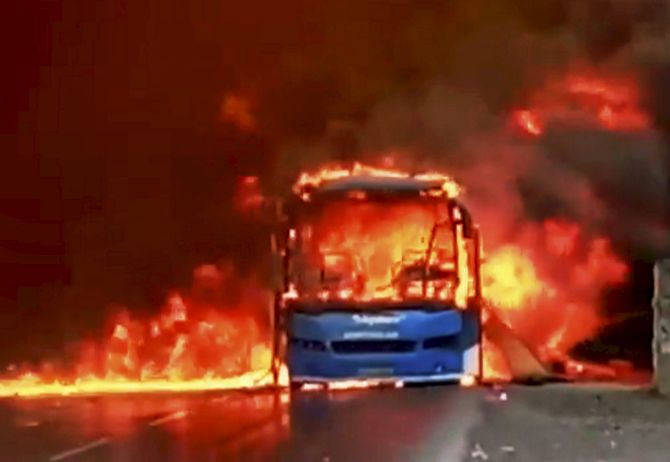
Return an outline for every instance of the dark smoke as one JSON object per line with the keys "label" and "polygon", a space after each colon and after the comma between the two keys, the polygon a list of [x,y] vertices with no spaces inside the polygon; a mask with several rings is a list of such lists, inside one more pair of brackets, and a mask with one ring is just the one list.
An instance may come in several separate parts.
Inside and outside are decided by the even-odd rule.
{"label": "dark smoke", "polygon": [[[651,229],[667,229],[655,220],[667,195],[668,153],[661,136],[652,135],[639,143],[600,133],[549,136],[541,147],[497,138],[506,113],[549,76],[577,60],[602,69],[662,69],[667,56],[658,44],[665,27],[663,4],[655,1],[547,0],[366,1],[362,0],[261,2],[101,1],[58,0],[41,7],[19,1],[5,17],[3,46],[10,48],[4,72],[0,144],[12,167],[3,170],[0,216],[2,220],[2,269],[7,275],[1,296],[0,330],[11,332],[0,343],[3,358],[38,356],[101,325],[111,301],[149,310],[161,302],[167,289],[188,284],[194,266],[226,257],[237,261],[243,271],[251,271],[267,257],[266,230],[235,212],[232,200],[239,175],[258,175],[268,192],[284,190],[298,170],[331,159],[348,160],[390,148],[407,150],[415,164],[447,166],[462,175],[472,191],[487,199],[502,194],[510,208],[510,228],[516,218],[561,212],[603,230],[619,223],[617,238],[632,256],[647,241],[652,255],[664,246],[646,238]],[[220,105],[228,92],[238,92],[250,98],[258,127],[248,132],[220,119]],[[649,73],[649,105],[661,133],[670,133],[666,70]],[[590,205],[579,205],[584,193],[602,210],[592,218]],[[626,224],[616,222],[624,211]]]}

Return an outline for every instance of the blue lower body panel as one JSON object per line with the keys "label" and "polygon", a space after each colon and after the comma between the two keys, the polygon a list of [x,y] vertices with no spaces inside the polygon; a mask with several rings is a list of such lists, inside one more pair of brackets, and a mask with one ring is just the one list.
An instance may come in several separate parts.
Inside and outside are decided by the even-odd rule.
{"label": "blue lower body panel", "polygon": [[465,376],[480,376],[479,318],[476,312],[446,309],[441,311],[431,310],[394,311],[371,314],[344,312],[323,312],[314,314],[299,312],[289,314],[287,364],[292,382],[317,382],[347,380],[394,380],[407,382],[456,381]]}

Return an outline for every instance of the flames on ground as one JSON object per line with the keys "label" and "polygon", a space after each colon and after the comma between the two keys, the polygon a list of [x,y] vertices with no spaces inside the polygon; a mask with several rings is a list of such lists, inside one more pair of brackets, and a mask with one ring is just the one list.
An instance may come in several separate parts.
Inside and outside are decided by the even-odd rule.
{"label": "flames on ground", "polygon": [[[0,382],[0,396],[25,395],[159,391],[183,391],[260,386],[269,383],[270,351],[266,313],[270,302],[269,291],[257,281],[235,278],[230,267],[204,266],[195,271],[194,288],[187,293],[173,293],[155,317],[138,320],[123,310],[114,317],[103,340],[79,345],[75,359],[68,363],[46,362],[39,367],[28,365],[11,365]],[[515,238],[507,242],[486,242],[487,229],[482,230],[485,241],[485,262],[483,268],[483,291],[489,309],[544,361],[560,363],[567,371],[582,373],[585,366],[568,358],[572,347],[596,334],[608,321],[600,315],[599,297],[606,287],[622,283],[627,275],[628,267],[615,253],[606,235],[593,235],[574,222],[557,217],[540,222],[530,221],[520,225]],[[511,114],[515,125],[534,138],[541,137],[552,124],[573,124],[605,130],[632,131],[648,129],[649,120],[639,106],[639,95],[634,83],[626,78],[613,80],[590,76],[569,76],[551,81],[528,99],[528,106]],[[258,178],[250,176],[239,179],[237,203],[239,211],[257,208],[264,201]],[[222,117],[248,129],[256,126],[245,101],[230,95],[222,105]],[[487,341],[485,359],[487,378],[508,380],[510,373],[506,357]],[[403,233],[385,233],[385,239],[397,245],[388,247],[395,251],[416,238]],[[344,170],[330,170],[324,180],[347,174]],[[383,219],[384,230],[393,225],[394,213]],[[448,183],[456,195],[461,187],[452,181]],[[238,293],[232,299],[225,294],[232,290]],[[478,209],[472,209],[473,216],[477,219]],[[315,180],[305,175],[301,181]],[[382,270],[380,280],[387,276]],[[499,208],[505,204],[490,204]]]}
{"label": "flames on ground", "polygon": [[194,285],[188,293],[172,293],[157,315],[146,319],[133,318],[126,309],[114,315],[107,330],[109,335],[101,341],[84,342],[78,346],[73,365],[64,368],[62,364],[46,362],[37,368],[30,366],[10,366],[4,380],[0,381],[0,396],[14,395],[123,393],[161,391],[186,391],[257,387],[270,384],[272,380],[269,370],[271,357],[267,325],[268,306],[271,300],[266,289],[254,279],[242,279],[233,274],[232,265],[204,265],[194,270]]}

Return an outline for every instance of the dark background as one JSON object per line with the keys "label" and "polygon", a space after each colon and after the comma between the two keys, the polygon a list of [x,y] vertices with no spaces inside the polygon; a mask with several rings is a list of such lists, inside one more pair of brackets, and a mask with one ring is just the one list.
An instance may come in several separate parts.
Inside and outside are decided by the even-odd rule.
{"label": "dark background", "polygon": [[[0,33],[3,64],[0,79],[0,151],[5,160],[0,175],[0,363],[44,357],[88,333],[102,328],[111,303],[128,305],[145,312],[160,303],[167,289],[189,285],[193,266],[226,257],[238,262],[241,272],[252,271],[265,257],[266,243],[261,228],[233,211],[232,200],[238,175],[259,174],[267,190],[279,189],[299,166],[320,158],[355,156],[364,143],[356,127],[364,125],[384,101],[400,96],[412,98],[437,79],[466,94],[475,94],[491,115],[503,114],[551,72],[573,61],[639,70],[654,123],[661,133],[670,132],[670,70],[667,53],[653,37],[663,36],[667,16],[664,1],[553,0],[432,0],[232,1],[117,0],[32,0],[10,3],[3,8]],[[652,260],[667,250],[655,243],[642,244],[623,233],[616,245],[634,265],[633,283],[609,297],[627,309],[648,309]],[[246,131],[220,119],[221,101],[229,91],[243,94],[250,100],[257,127]],[[647,340],[648,318],[625,340],[643,345]],[[667,196],[657,195],[654,201],[667,202]],[[611,201],[628,197],[626,190]],[[411,131],[406,144],[415,144]]]}

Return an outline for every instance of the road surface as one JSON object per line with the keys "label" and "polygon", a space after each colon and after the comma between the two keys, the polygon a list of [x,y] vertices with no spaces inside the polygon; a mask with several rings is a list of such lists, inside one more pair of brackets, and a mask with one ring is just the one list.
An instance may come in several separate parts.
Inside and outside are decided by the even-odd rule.
{"label": "road surface", "polygon": [[536,388],[514,387],[505,390],[447,387],[326,393],[309,392],[287,395],[233,392],[192,395],[112,396],[98,398],[16,399],[0,401],[0,461],[135,462],[285,461],[289,462],[424,461],[454,462],[471,461],[618,461],[637,460],[667,462],[670,458],[670,404],[645,392],[611,388],[560,385]]}

